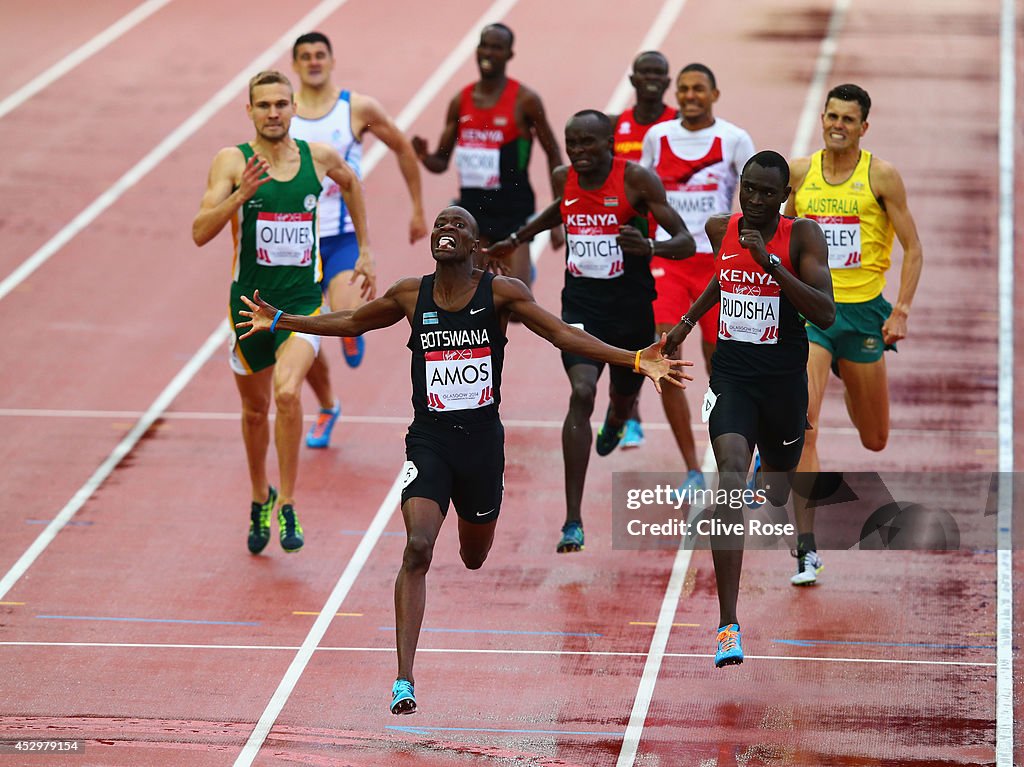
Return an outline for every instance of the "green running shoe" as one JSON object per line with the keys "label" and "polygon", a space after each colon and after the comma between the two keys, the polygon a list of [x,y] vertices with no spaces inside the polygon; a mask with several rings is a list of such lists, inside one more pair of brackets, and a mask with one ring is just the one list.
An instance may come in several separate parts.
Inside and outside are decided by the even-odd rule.
{"label": "green running shoe", "polygon": [[251,507],[251,519],[248,537],[248,548],[251,553],[258,554],[263,551],[270,539],[271,514],[278,498],[278,492],[273,486],[269,486],[268,497],[264,503],[252,502]]}
{"label": "green running shoe", "polygon": [[278,518],[281,546],[285,551],[290,553],[300,550],[304,544],[303,529],[298,520],[292,504],[283,504],[278,511]]}

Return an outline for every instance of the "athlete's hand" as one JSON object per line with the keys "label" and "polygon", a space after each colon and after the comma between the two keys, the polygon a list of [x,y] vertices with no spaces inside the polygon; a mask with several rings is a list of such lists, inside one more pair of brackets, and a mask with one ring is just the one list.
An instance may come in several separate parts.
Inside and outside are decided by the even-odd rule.
{"label": "athlete's hand", "polygon": [[692,329],[689,325],[680,320],[667,334],[663,350],[664,355],[671,357],[676,351],[686,338]]}
{"label": "athlete's hand", "polygon": [[892,344],[905,338],[907,333],[907,322],[908,316],[906,312],[896,307],[895,306],[882,327],[883,342],[887,345]]}
{"label": "athlete's hand", "polygon": [[692,376],[685,372],[682,368],[693,365],[693,361],[670,359],[664,356],[664,350],[666,343],[666,334],[663,333],[660,339],[642,351],[640,358],[640,372],[652,380],[658,393],[662,392],[660,382],[664,380],[681,388],[685,388],[684,380],[693,380]]}
{"label": "athlete's hand", "polygon": [[362,282],[360,293],[361,298],[365,301],[374,300],[376,293],[376,287],[375,264],[372,254],[369,250],[361,248],[356,262],[354,266],[352,278],[349,283],[351,285],[355,284],[357,280],[361,278]]}
{"label": "athlete's hand", "polygon": [[414,213],[410,221],[409,228],[409,241],[412,245],[419,240],[426,236],[428,230],[422,210]]}
{"label": "athlete's hand", "polygon": [[741,245],[750,252],[753,259],[757,264],[763,268],[768,266],[767,252],[761,232],[755,229],[744,229],[740,231],[739,241]]}
{"label": "athlete's hand", "polygon": [[413,136],[411,139],[411,144],[417,157],[421,162],[424,161],[429,154],[428,145],[426,140],[419,136]]}
{"label": "athlete's hand", "polygon": [[634,257],[644,257],[649,258],[652,254],[652,248],[647,238],[643,236],[640,230],[631,225],[624,225],[619,228],[619,234],[616,239],[617,244],[624,255]]}
{"label": "athlete's hand", "polygon": [[486,259],[493,260],[498,260],[506,258],[516,250],[516,246],[510,238],[506,238],[496,242],[485,248],[481,249],[480,255]]}
{"label": "athlete's hand", "polygon": [[249,328],[248,332],[241,336],[239,340],[245,339],[254,334],[269,329],[278,310],[266,302],[259,296],[259,290],[255,290],[252,301],[244,295],[240,296],[241,300],[251,311],[240,310],[239,314],[250,319],[236,323],[237,328]]}
{"label": "athlete's hand", "polygon": [[269,163],[262,157],[254,154],[247,162],[239,184],[239,192],[244,202],[252,198],[260,187],[271,180],[269,173]]}

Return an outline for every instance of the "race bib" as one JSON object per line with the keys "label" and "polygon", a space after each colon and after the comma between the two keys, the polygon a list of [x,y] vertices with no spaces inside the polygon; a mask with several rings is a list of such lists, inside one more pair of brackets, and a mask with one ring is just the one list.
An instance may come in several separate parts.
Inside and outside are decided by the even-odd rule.
{"label": "race bib", "polygon": [[701,414],[701,419],[703,423],[707,423],[714,408],[717,401],[717,396],[709,387],[705,394],[702,405]]}
{"label": "race bib", "polygon": [[280,213],[260,212],[257,217],[256,228],[256,241],[257,263],[262,266],[307,266],[311,264],[315,237],[313,225],[314,216],[312,212],[302,213]]}
{"label": "race bib", "polygon": [[779,331],[779,295],[759,295],[757,286],[741,286],[741,289],[749,290],[749,293],[721,293],[721,301],[719,338],[758,344],[777,344]]}
{"label": "race bib", "polygon": [[807,216],[819,224],[824,232],[828,248],[828,260],[830,269],[847,269],[861,267],[861,233],[860,220],[858,216]]}
{"label": "race bib", "polygon": [[429,351],[425,353],[427,406],[430,410],[438,412],[479,408],[494,404],[491,354],[490,346],[458,350]]}
{"label": "race bib", "polygon": [[455,160],[460,179],[461,188],[492,190],[500,188],[500,148],[468,146],[458,145],[455,151]]}
{"label": "race bib", "polygon": [[596,279],[611,279],[619,277],[624,271],[623,257],[616,240],[616,235],[602,234],[595,235],[575,234],[569,233],[566,238],[567,260],[567,269],[572,276]]}

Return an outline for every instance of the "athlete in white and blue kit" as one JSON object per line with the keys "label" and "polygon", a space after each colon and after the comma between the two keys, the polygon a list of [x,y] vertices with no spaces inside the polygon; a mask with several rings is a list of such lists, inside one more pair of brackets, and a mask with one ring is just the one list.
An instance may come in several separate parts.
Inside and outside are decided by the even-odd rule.
{"label": "athlete in white and blue kit", "polygon": [[[327,143],[335,147],[350,166],[361,176],[362,138],[368,130],[395,153],[412,202],[412,215],[409,226],[409,239],[411,244],[426,235],[418,161],[410,143],[377,101],[369,96],[336,87],[332,80],[334,61],[330,40],[321,32],[310,32],[299,37],[293,47],[293,67],[302,84],[296,96],[297,112],[292,121],[291,134],[294,138]],[[336,184],[326,182],[320,198],[320,250],[323,262],[323,290],[327,303],[332,310],[356,309],[375,294],[375,268],[370,252],[360,253],[349,214]],[[320,403],[319,417],[305,438],[308,447],[323,448],[328,446],[332,430],[340,411],[340,404],[334,395],[325,356],[319,354],[307,377]],[[341,338],[345,360],[352,368],[360,365],[364,351],[364,340],[360,338]]]}

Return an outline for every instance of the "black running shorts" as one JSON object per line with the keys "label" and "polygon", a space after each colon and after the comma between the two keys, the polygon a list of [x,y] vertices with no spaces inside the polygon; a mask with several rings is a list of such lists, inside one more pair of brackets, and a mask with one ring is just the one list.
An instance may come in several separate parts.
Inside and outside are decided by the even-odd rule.
{"label": "black running shorts", "polygon": [[720,435],[733,433],[745,436],[751,453],[757,445],[763,465],[777,471],[787,471],[795,468],[799,461],[804,443],[804,433],[809,426],[807,418],[808,395],[806,371],[792,375],[762,378],[755,381],[737,381],[712,374],[710,390],[716,397],[708,422],[711,443]]}
{"label": "black running shorts", "polygon": [[405,477],[401,497],[403,505],[409,498],[418,497],[435,501],[446,516],[451,501],[459,517],[471,523],[482,524],[494,521],[499,515],[503,492],[504,452],[504,431],[500,420],[466,427],[454,426],[437,419],[417,416],[406,434],[406,464],[403,471]]}
{"label": "black running shorts", "polygon": [[[577,310],[563,307],[562,320],[568,324],[577,326],[608,344],[632,351],[645,348],[651,344],[655,337],[655,329],[653,311],[648,304],[645,311],[640,311],[626,316],[619,322],[605,318],[599,318]],[[616,393],[625,396],[630,396],[637,393],[643,385],[645,376],[633,372],[631,368],[611,365],[610,372],[611,383]],[[600,374],[606,363],[581,356],[562,352],[563,367],[567,371],[577,364],[585,364],[597,367]]]}

